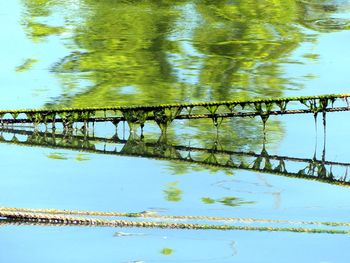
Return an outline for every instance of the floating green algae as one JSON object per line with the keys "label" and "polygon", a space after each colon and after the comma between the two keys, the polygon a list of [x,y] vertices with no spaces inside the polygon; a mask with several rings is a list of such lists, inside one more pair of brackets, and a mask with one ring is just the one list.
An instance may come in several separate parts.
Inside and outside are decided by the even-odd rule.
{"label": "floating green algae", "polygon": [[52,26],[45,24],[32,21],[28,22],[27,26],[30,32],[30,36],[32,37],[34,41],[38,41],[45,37],[52,35],[56,35],[65,32],[65,28],[64,27],[56,26]]}
{"label": "floating green algae", "polygon": [[227,197],[223,197],[218,199],[214,199],[210,197],[205,197],[201,198],[201,201],[205,204],[209,204],[220,203],[226,206],[235,207],[248,204],[255,204],[255,202],[253,201],[245,201],[240,198],[231,196]]}
{"label": "floating green algae", "polygon": [[81,161],[87,161],[91,159],[86,155],[84,154],[77,154],[75,158],[75,160],[80,162]]}
{"label": "floating green algae", "polygon": [[168,256],[172,254],[173,254],[174,250],[170,248],[164,248],[159,252],[162,254],[166,256]]}
{"label": "floating green algae", "polygon": [[27,59],[20,65],[16,67],[16,72],[24,72],[30,69],[34,64],[38,62],[38,60],[30,58]]}
{"label": "floating green algae", "polygon": [[214,204],[216,202],[215,199],[208,197],[205,197],[201,198],[201,201],[206,204]]}
{"label": "floating green algae", "polygon": [[179,202],[182,198],[182,194],[183,194],[182,190],[177,187],[178,182],[172,182],[167,185],[165,191],[164,189],[165,199],[172,202]]}
{"label": "floating green algae", "polygon": [[220,199],[217,200],[217,202],[219,202],[226,206],[236,207],[239,206],[247,204],[255,204],[255,202],[253,201],[245,201],[240,198],[229,196],[231,197],[224,197]]}
{"label": "floating green algae", "polygon": [[68,160],[68,156],[67,158],[64,154],[60,153],[51,153],[47,155],[48,158],[56,160]]}

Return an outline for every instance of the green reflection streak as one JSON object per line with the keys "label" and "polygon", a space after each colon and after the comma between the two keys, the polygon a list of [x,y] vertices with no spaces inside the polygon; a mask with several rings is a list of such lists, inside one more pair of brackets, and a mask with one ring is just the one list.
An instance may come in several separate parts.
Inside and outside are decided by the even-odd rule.
{"label": "green reflection streak", "polygon": [[68,160],[68,159],[64,154],[60,153],[50,153],[52,154],[48,154],[47,157],[51,159],[58,160]]}
{"label": "green reflection streak", "polygon": [[[292,0],[259,1],[247,0],[230,3],[226,1],[191,1],[187,0],[169,1],[162,0],[128,1],[103,1],[82,0],[78,3],[84,7],[77,11],[78,21],[68,13],[65,18],[70,28],[69,47],[70,53],[52,65],[51,72],[62,82],[63,94],[56,101],[46,104],[48,108],[104,106],[153,104],[196,101],[246,99],[257,97],[275,97],[283,95],[284,91],[294,85],[292,80],[284,75],[282,64],[290,58],[291,54],[300,44],[314,39],[306,38],[302,30],[296,23],[300,14],[296,2]],[[26,11],[22,17],[30,37],[44,39],[48,35],[60,34],[65,30],[59,25],[46,24],[47,28],[40,25],[57,13],[56,8],[69,9],[69,4],[61,1],[35,0],[23,0]],[[225,125],[228,129],[221,129],[220,133],[224,141],[242,141],[242,133],[255,135],[254,141],[260,145],[262,140],[260,124],[252,121],[238,120]],[[206,125],[195,125],[195,136],[213,138],[208,123],[202,122]],[[273,136],[276,143],[283,133],[279,122],[271,122],[267,128],[276,132]],[[161,123],[161,129],[166,131],[168,124]],[[191,18],[189,13],[198,18]],[[221,120],[214,120],[215,125]]]}
{"label": "green reflection streak", "polygon": [[318,0],[317,1],[313,0],[303,1],[305,0],[299,0],[295,2],[298,4],[298,14],[299,12],[298,22],[305,27],[312,30],[316,32],[326,33],[350,29],[350,20],[348,19],[342,18],[343,15],[347,15],[350,10],[350,6],[348,1],[340,1]]}
{"label": "green reflection streak", "polygon": [[[168,102],[202,100],[210,93],[210,99],[220,100],[230,98],[246,99],[257,96],[280,96],[291,83],[285,76],[280,64],[285,61],[298,46],[306,40],[300,28],[295,23],[299,15],[299,11],[295,1],[236,1],[230,4],[225,1],[147,1],[94,1],[86,0],[80,2],[90,12],[79,12],[80,19],[78,23],[71,22],[74,29],[71,38],[71,53],[53,66],[52,71],[62,82],[65,91],[59,103],[69,107],[123,105],[153,103],[157,101]],[[25,5],[28,11],[25,15],[25,21],[35,21],[36,17],[51,17],[55,6],[67,7],[64,3],[53,1],[40,1],[24,0]],[[195,84],[181,79],[178,73],[188,70],[198,79]],[[42,35],[59,33],[60,29],[47,24],[51,29]],[[35,27],[39,22],[31,23],[25,24],[32,32],[36,32]],[[196,21],[184,16],[189,13],[196,14]],[[133,87],[133,93],[124,92],[124,87]],[[175,60],[169,56],[178,56]],[[181,65],[175,64],[176,59]]]}
{"label": "green reflection streak", "polygon": [[[72,90],[81,83],[75,84],[82,78],[90,81],[92,87],[85,87],[84,92],[68,98],[67,106],[82,106],[91,105],[92,100],[95,106],[102,106],[145,102],[152,98],[153,100],[164,101],[181,96],[176,87],[169,89],[176,81],[171,71],[171,66],[167,60],[167,53],[176,48],[166,35],[170,30],[178,13],[174,7],[179,1],[174,1],[170,4],[165,2],[143,1],[136,1],[132,3],[111,1],[86,1],[90,11],[87,15],[83,15],[84,22],[77,26],[73,38],[77,50],[73,50],[71,54],[59,61],[53,68],[53,72],[57,74],[67,88]],[[136,87],[136,94],[124,94],[122,88],[127,86]]]}
{"label": "green reflection streak", "polygon": [[201,198],[201,201],[205,204],[213,204],[216,202],[222,203],[223,205],[233,207],[237,207],[243,205],[250,204],[254,204],[257,202],[251,201],[245,201],[240,198],[231,196],[229,197],[225,197],[218,199],[214,199],[209,197],[205,197]]}
{"label": "green reflection streak", "polygon": [[178,182],[172,182],[166,185],[166,189],[164,191],[166,201],[167,200],[171,202],[177,202],[181,201],[182,197],[183,191],[177,187]]}
{"label": "green reflection streak", "polygon": [[253,201],[243,201],[242,199],[235,197],[224,197],[218,200],[217,201],[227,206],[235,207],[247,204],[255,204],[255,202]]}
{"label": "green reflection streak", "polygon": [[288,58],[291,54],[304,40],[304,35],[294,21],[298,15],[296,3],[292,0],[284,1],[265,1],[243,0],[229,6],[225,1],[200,1],[199,9],[204,19],[203,26],[196,31],[195,38],[195,45],[201,52],[207,55],[201,73],[201,84],[208,86],[213,98],[221,100],[228,97],[248,98],[255,95],[266,96],[280,96],[287,87],[292,84],[284,75],[281,65],[282,61]]}
{"label": "green reflection streak", "polygon": [[164,248],[159,252],[165,256],[169,256],[169,255],[173,254],[174,250],[170,248]]}
{"label": "green reflection streak", "polygon": [[25,60],[22,64],[17,67],[16,68],[16,72],[23,72],[27,71],[32,68],[33,65],[37,62],[38,62],[38,60],[30,58],[29,58]]}

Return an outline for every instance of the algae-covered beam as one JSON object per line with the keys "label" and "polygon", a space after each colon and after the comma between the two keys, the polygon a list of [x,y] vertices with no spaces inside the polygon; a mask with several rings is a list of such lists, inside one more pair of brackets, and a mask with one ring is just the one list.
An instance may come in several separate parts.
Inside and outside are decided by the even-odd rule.
{"label": "algae-covered beam", "polygon": [[94,114],[95,111],[111,111],[118,110],[122,111],[135,110],[144,110],[146,111],[158,109],[181,108],[187,108],[195,107],[199,106],[208,108],[211,106],[228,106],[239,105],[243,107],[250,105],[261,105],[265,104],[269,107],[274,104],[279,105],[283,108],[286,106],[282,103],[294,102],[298,102],[309,105],[309,102],[312,101],[317,100],[321,102],[322,106],[328,106],[327,100],[333,102],[338,99],[342,99],[347,100],[350,96],[350,94],[327,94],[329,95],[307,96],[300,96],[277,98],[261,98],[249,100],[234,100],[222,101],[204,102],[182,103],[165,104],[153,105],[144,105],[122,106],[100,107],[73,108],[51,109],[29,109],[7,110],[0,110],[0,116],[7,113],[13,113],[18,114],[23,113],[25,114],[30,113],[48,113],[52,114],[55,113],[57,114],[69,112],[74,112],[87,113]]}
{"label": "algae-covered beam", "polygon": [[[259,112],[261,113],[255,112],[244,112],[222,113],[218,113],[214,115],[217,118],[224,118],[247,117],[253,117],[267,115],[273,116],[274,115],[287,115],[302,114],[315,113],[311,110],[307,109],[302,109],[300,110],[292,110],[278,111],[280,110],[265,112],[267,111]],[[75,122],[81,122],[85,121],[98,123],[99,122],[116,122],[118,123],[124,121],[128,122],[127,118],[123,117],[90,117],[92,118],[78,120]],[[213,114],[180,114],[173,118],[173,120],[194,119],[209,119],[213,117]],[[34,122],[29,119],[2,119],[3,124],[29,124]],[[323,111],[327,112],[333,112],[350,111],[350,107],[335,107],[333,108],[328,108]],[[59,118],[60,119],[49,120],[45,123],[53,123],[51,122],[60,123],[65,122]],[[147,116],[145,121],[155,120],[154,116]],[[139,124],[139,122],[135,122],[135,124]]]}
{"label": "algae-covered beam", "polygon": [[[251,117],[258,116],[262,119],[264,126],[270,115],[275,115],[294,114],[313,113],[315,117],[321,112],[325,118],[326,112],[346,111],[350,110],[348,100],[350,94],[333,94],[329,95],[311,96],[244,100],[205,102],[171,104],[149,105],[104,107],[51,109],[0,110],[0,122],[2,125],[18,123],[31,123],[35,126],[39,124],[51,124],[54,129],[56,123],[62,123],[65,130],[71,130],[74,123],[83,122],[85,130],[90,122],[105,122],[110,121],[116,125],[121,121],[126,121],[131,129],[129,130],[134,130],[135,124],[140,125],[142,129],[146,121],[155,121],[161,129],[162,133],[166,132],[168,126],[176,119],[194,119],[205,118],[212,119],[215,126],[219,126],[223,118],[242,117]],[[338,104],[334,105],[337,100]]]}

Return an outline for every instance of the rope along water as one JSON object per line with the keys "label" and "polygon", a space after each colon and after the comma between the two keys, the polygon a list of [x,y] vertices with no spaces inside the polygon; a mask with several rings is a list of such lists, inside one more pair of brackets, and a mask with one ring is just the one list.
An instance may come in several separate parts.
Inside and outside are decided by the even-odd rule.
{"label": "rope along water", "polygon": [[145,222],[125,220],[112,220],[78,217],[71,217],[71,215],[99,216],[106,217],[119,217],[142,218],[148,218],[174,220],[191,220],[222,221],[226,221],[246,223],[283,223],[301,225],[320,225],[336,227],[341,226],[350,226],[349,222],[331,222],[309,221],[299,221],[249,218],[218,217],[208,216],[191,216],[185,215],[181,216],[167,215],[157,215],[153,213],[144,212],[140,213],[103,212],[93,211],[66,210],[48,209],[35,209],[2,207],[0,210],[0,217],[7,218],[8,222],[53,224],[66,225],[82,225],[101,226],[124,227],[140,227],[163,228],[190,229],[203,229],[226,230],[246,230],[269,231],[282,231],[299,232],[322,233],[333,233],[350,234],[350,230],[318,229],[283,227],[271,227],[239,226],[212,224],[201,224],[158,222]]}
{"label": "rope along water", "polygon": [[143,222],[123,220],[109,220],[89,218],[72,217],[52,215],[36,214],[28,213],[30,214],[7,212],[0,212],[0,217],[5,217],[5,219],[0,220],[0,224],[30,225],[68,226],[84,226],[107,227],[129,227],[150,228],[173,229],[211,230],[235,230],[258,231],[278,231],[287,232],[310,233],[344,234],[350,234],[349,230],[316,229],[306,228],[278,227],[266,227],[244,226],[221,225],[205,224],[170,223],[162,222]]}

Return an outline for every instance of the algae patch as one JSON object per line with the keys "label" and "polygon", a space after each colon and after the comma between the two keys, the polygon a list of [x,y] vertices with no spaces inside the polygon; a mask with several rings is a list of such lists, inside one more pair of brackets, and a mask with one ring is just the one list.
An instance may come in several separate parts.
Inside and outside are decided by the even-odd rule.
{"label": "algae patch", "polygon": [[38,60],[30,58],[27,59],[20,65],[16,67],[16,72],[24,72],[32,68],[34,64],[38,62]]}

